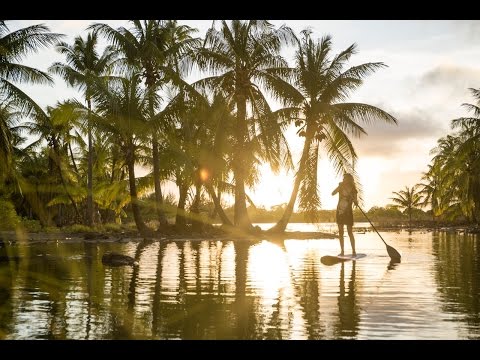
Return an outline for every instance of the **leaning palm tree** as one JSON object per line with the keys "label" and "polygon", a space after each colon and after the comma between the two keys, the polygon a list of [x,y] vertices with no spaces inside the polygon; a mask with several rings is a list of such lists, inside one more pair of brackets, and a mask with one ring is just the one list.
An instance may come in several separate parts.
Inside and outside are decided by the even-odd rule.
{"label": "leaning palm tree", "polygon": [[[259,20],[244,21],[234,20],[229,24],[223,20],[219,30],[213,26],[207,32],[204,45],[196,54],[196,61],[201,70],[213,71],[214,75],[199,81],[196,85],[212,89],[221,89],[228,101],[235,101],[236,119],[234,129],[234,148],[232,161],[235,185],[234,225],[251,231],[252,225],[247,213],[246,202],[245,186],[252,168],[255,163],[253,138],[265,119],[270,119],[271,109],[261,88],[269,90],[269,94],[287,104],[292,102],[291,96],[295,94],[293,87],[282,78],[287,68],[287,62],[279,55],[283,45],[295,42],[295,37],[290,28],[284,25],[277,29],[267,21]],[[278,130],[273,133],[281,135],[280,126],[275,124]]]}
{"label": "leaning palm tree", "polygon": [[396,196],[390,199],[399,207],[406,210],[408,214],[409,218],[409,227],[411,230],[412,212],[413,210],[418,208],[422,206],[422,197],[419,193],[418,185],[415,185],[410,188],[406,185],[405,190],[401,190],[397,192],[392,192]]}
{"label": "leaning palm tree", "polygon": [[[124,54],[123,65],[127,67],[132,66],[140,70],[147,89],[149,103],[148,107],[149,121],[153,119],[159,107],[155,105],[156,92],[170,82],[179,85],[183,83],[178,65],[179,59],[184,58],[194,48],[199,45],[199,39],[193,38],[192,34],[195,30],[185,25],[179,26],[176,21],[145,20],[146,21],[131,20],[133,27],[129,29],[121,27],[116,30],[105,24],[93,24],[89,28],[102,34],[119,50]],[[166,218],[161,206],[163,202],[160,184],[159,135],[156,131],[152,131],[151,136],[153,171],[155,194],[155,206],[161,226],[166,224]]]}
{"label": "leaning palm tree", "polygon": [[396,125],[396,119],[386,112],[374,106],[362,103],[346,102],[348,95],[362,85],[365,77],[386,65],[382,63],[366,63],[345,69],[348,59],[357,52],[355,43],[333,57],[331,36],[325,36],[319,41],[312,40],[310,31],[304,30],[296,52],[296,67],[292,70],[294,74],[294,83],[301,101],[290,111],[297,114],[295,125],[300,128],[297,133],[305,139],[303,149],[290,199],[282,217],[270,231],[284,231],[292,214],[298,194],[300,194],[300,210],[304,211],[309,219],[313,221],[320,203],[317,174],[319,151],[323,148],[338,174],[344,171],[355,173],[354,166],[357,156],[349,137],[353,136],[358,137],[366,133],[359,123],[370,123],[381,121]]}
{"label": "leaning palm tree", "polygon": [[[66,56],[66,63],[55,62],[49,69],[49,71],[62,77],[70,86],[78,88],[83,91],[89,114],[92,110],[92,94],[95,83],[99,81],[99,77],[106,75],[116,55],[112,47],[106,47],[102,55],[99,55],[97,51],[98,43],[98,37],[96,33],[89,33],[85,41],[81,36],[75,38],[73,45],[62,42],[57,44],[56,48],[58,52]],[[86,219],[89,226],[93,226],[93,159],[92,126],[89,115],[87,121],[88,153],[87,188],[87,214]]]}
{"label": "leaning palm tree", "polygon": [[37,69],[17,63],[24,59],[29,53],[36,52],[42,47],[46,47],[58,41],[63,35],[49,32],[49,28],[43,24],[31,26],[10,32],[4,21],[0,21],[0,103],[12,99],[22,113],[29,113],[32,111],[39,111],[40,107],[25,93],[14,84],[16,83],[39,84],[53,84],[52,78],[47,74]]}

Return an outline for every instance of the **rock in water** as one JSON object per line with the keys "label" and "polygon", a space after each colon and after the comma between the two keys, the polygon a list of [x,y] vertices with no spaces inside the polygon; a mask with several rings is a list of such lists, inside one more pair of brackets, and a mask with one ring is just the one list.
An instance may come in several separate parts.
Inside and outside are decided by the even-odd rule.
{"label": "rock in water", "polygon": [[128,265],[132,266],[134,265],[138,265],[138,264],[135,260],[135,259],[129,256],[116,253],[105,253],[102,257],[102,262],[104,265],[115,266],[123,266]]}

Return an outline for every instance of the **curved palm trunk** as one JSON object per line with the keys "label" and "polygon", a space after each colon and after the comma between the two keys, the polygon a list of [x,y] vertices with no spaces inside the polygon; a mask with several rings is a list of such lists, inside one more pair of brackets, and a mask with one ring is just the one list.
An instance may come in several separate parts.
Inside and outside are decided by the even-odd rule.
{"label": "curved palm trunk", "polygon": [[305,141],[300,161],[299,168],[296,175],[293,189],[290,198],[289,202],[283,214],[281,219],[273,227],[268,230],[270,232],[284,232],[289,222],[291,216],[293,212],[295,203],[298,195],[300,184],[303,179],[302,175],[304,171],[305,164],[310,150],[311,142],[311,135]]}
{"label": "curved palm trunk", "polygon": [[246,114],[246,99],[244,95],[237,95],[237,114],[236,133],[237,141],[236,150],[234,156],[233,169],[235,180],[235,193],[234,216],[234,225],[241,228],[249,231],[253,228],[247,212],[245,190],[245,181],[246,161],[244,155],[244,147],[247,133]]}
{"label": "curved palm trunk", "polygon": [[91,111],[91,103],[90,99],[87,99],[88,109],[88,117],[87,121],[88,123],[87,128],[88,126],[88,148],[87,183],[87,216],[86,221],[88,226],[93,226],[93,151],[92,140],[91,117],[90,115]]}
{"label": "curved palm trunk", "polygon": [[215,209],[221,220],[223,225],[228,225],[232,226],[233,225],[225,213],[221,205],[220,200],[211,184],[205,184],[205,188],[206,188],[214,203]]}
{"label": "curved palm trunk", "polygon": [[129,183],[131,200],[132,210],[134,218],[138,231],[143,234],[148,233],[148,229],[143,220],[141,214],[139,205],[135,180],[135,176],[134,163],[135,165],[134,148],[134,147],[130,138],[127,150],[126,159],[128,168],[129,176]]}

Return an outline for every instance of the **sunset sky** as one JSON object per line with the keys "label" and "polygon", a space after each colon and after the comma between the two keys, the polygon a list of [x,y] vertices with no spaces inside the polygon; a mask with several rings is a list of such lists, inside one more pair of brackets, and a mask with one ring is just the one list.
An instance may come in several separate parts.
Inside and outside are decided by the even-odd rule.
{"label": "sunset sky", "polygon": [[[308,26],[317,38],[327,34],[332,35],[334,52],[338,52],[355,42],[358,46],[358,54],[351,58],[350,66],[366,62],[384,62],[388,67],[367,78],[364,85],[351,97],[351,101],[365,102],[380,107],[395,116],[399,122],[398,126],[386,125],[365,126],[368,136],[353,140],[359,157],[358,171],[364,192],[364,208],[368,209],[373,205],[383,206],[389,203],[392,192],[418,183],[431,158],[430,151],[435,145],[437,139],[448,132],[451,119],[466,115],[460,104],[473,101],[467,88],[480,88],[480,21],[438,21],[434,20],[416,21],[365,21],[361,20],[347,21],[310,21],[274,20],[275,25],[288,24],[297,34]],[[262,181],[251,194],[257,205],[269,206],[287,202],[293,185],[293,174],[282,173],[275,177],[265,165]],[[6,23],[12,31],[33,24],[46,23],[53,32],[66,34],[65,42],[71,43],[75,36],[86,35],[85,28],[93,22],[107,23],[114,27],[129,25],[126,21],[81,20],[31,21],[10,21]],[[81,98],[78,92],[66,86],[65,82],[56,77],[55,86],[19,86],[43,107],[71,97]],[[341,177],[336,177],[325,158],[320,163],[319,176],[323,209],[333,209],[338,199],[329,195]],[[51,47],[28,57],[23,63],[45,70],[54,62],[65,60]],[[288,132],[288,138],[295,160],[299,158],[303,144],[303,138],[298,138],[293,127]],[[199,29],[198,36],[203,37],[212,21],[178,20],[182,24],[186,24]],[[284,55],[293,67],[294,47],[285,50]],[[173,192],[174,186],[164,184]]]}

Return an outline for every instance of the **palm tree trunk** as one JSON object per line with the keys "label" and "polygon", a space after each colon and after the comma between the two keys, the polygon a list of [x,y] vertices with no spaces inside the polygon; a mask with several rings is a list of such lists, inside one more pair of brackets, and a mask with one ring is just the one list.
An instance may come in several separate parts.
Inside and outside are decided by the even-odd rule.
{"label": "palm tree trunk", "polygon": [[148,229],[143,220],[141,215],[140,208],[138,203],[138,199],[135,178],[135,171],[134,167],[135,163],[134,146],[130,138],[127,149],[126,158],[129,174],[129,181],[131,201],[132,210],[134,218],[137,228],[142,235],[148,233]]}
{"label": "palm tree trunk", "polygon": [[[158,141],[157,136],[155,128],[152,133],[152,151],[153,173],[154,180],[155,200],[155,209],[161,228],[167,225],[167,220],[162,206],[163,204],[163,198],[161,190],[160,181],[160,168],[159,164]],[[151,120],[154,116],[154,100],[153,98],[155,90],[155,83],[154,76],[152,80],[152,74],[147,70],[147,81],[149,108],[149,116]]]}
{"label": "palm tree trunk", "polygon": [[252,230],[252,225],[247,212],[245,192],[245,184],[246,160],[244,155],[245,151],[244,150],[247,132],[246,117],[246,99],[244,95],[237,94],[237,111],[236,134],[237,143],[236,146],[236,150],[234,154],[233,169],[235,180],[235,193],[234,216],[234,225],[246,230]]}
{"label": "palm tree trunk", "polygon": [[411,230],[412,217],[411,210],[411,209],[408,210],[409,216],[409,230]]}
{"label": "palm tree trunk", "polygon": [[88,148],[87,183],[87,217],[86,221],[88,226],[93,226],[93,151],[92,140],[91,117],[91,102],[89,98],[87,99],[88,111],[88,117],[87,121],[88,133]]}
{"label": "palm tree trunk", "polygon": [[201,231],[202,229],[203,222],[200,216],[200,209],[201,193],[201,189],[202,185],[199,181],[195,185],[195,197],[191,208],[192,218],[191,217],[192,223],[192,229],[196,231]]}
{"label": "palm tree trunk", "polygon": [[72,162],[73,167],[77,175],[79,174],[78,170],[73,153],[71,146],[71,144],[69,140],[68,144],[70,155]]}
{"label": "palm tree trunk", "polygon": [[179,186],[179,199],[177,207],[176,219],[175,224],[177,228],[184,228],[186,225],[185,211],[185,207],[188,191],[188,186],[187,186],[182,182]]}
{"label": "palm tree trunk", "polygon": [[300,158],[299,168],[296,174],[294,185],[290,198],[289,202],[286,207],[281,219],[272,228],[267,231],[272,232],[284,232],[288,223],[293,212],[295,203],[298,195],[300,185],[303,178],[305,163],[307,159],[310,150],[311,140],[310,136],[305,139],[304,147],[302,153],[301,160]]}
{"label": "palm tree trunk", "polygon": [[163,203],[163,199],[160,182],[160,169],[159,162],[158,141],[155,132],[152,136],[152,151],[153,171],[155,194],[155,208],[158,218],[160,224],[160,228],[167,225],[167,221],[165,213],[162,207]]}
{"label": "palm tree trunk", "polygon": [[205,186],[214,203],[215,209],[219,216],[221,220],[223,225],[228,225],[232,226],[233,225],[225,213],[221,205],[220,200],[211,184],[205,184]]}
{"label": "palm tree trunk", "polygon": [[61,158],[59,154],[59,148],[58,144],[56,140],[54,140],[53,143],[53,149],[51,149],[51,157],[58,170],[59,175],[61,182],[66,194],[70,201],[71,202],[76,214],[77,218],[81,221],[82,217],[74,200],[67,188],[65,179],[64,178],[62,169],[61,164]]}

